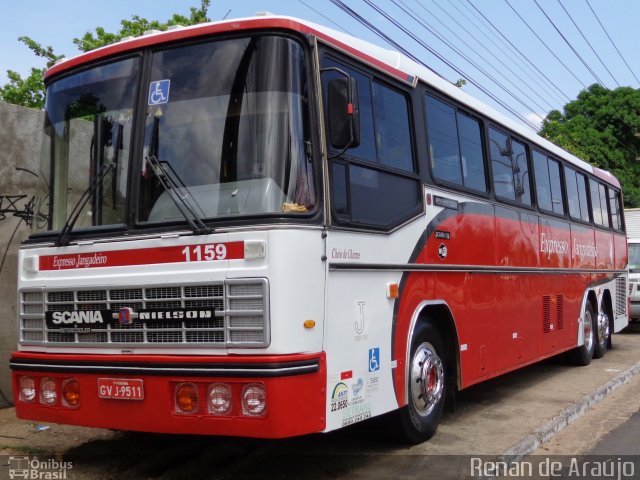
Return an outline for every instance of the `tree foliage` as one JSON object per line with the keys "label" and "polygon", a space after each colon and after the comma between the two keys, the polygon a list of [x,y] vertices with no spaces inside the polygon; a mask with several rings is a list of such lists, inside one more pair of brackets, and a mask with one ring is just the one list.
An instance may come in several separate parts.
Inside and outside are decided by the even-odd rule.
{"label": "tree foliage", "polygon": [[[177,25],[187,26],[210,21],[207,15],[211,0],[201,0],[199,8],[191,7],[189,16],[174,14],[167,22],[151,21],[137,15],[133,15],[130,20],[124,19],[120,21],[120,30],[114,33],[108,32],[103,27],[97,27],[94,32],[87,32],[80,38],[74,38],[73,42],[82,53],[87,51],[117,42],[126,37],[142,35],[146,30],[167,30],[170,26]],[[44,109],[45,91],[43,80],[45,70],[65,56],[55,53],[52,46],[44,47],[34,40],[27,36],[22,36],[18,39],[27,46],[36,56],[46,59],[46,68],[32,68],[30,75],[24,78],[18,73],[12,70],[6,71],[9,82],[0,88],[0,100],[32,108]]]}
{"label": "tree foliage", "polygon": [[615,174],[622,184],[626,207],[640,207],[640,91],[629,87],[620,87],[613,90],[595,84],[579,93],[576,99],[566,104],[562,112],[555,110],[548,113],[539,134],[595,166],[610,171]]}
{"label": "tree foliage", "polygon": [[106,32],[102,27],[95,28],[95,32],[87,32],[83,37],[74,39],[73,43],[77,46],[80,51],[84,52],[117,42],[126,37],[133,36],[133,37],[142,35],[145,31],[152,30],[166,31],[169,27],[176,25],[181,25],[185,26],[208,22],[211,20],[206,16],[210,5],[210,0],[201,0],[200,8],[190,7],[190,14],[188,17],[180,14],[173,14],[171,18],[165,22],[160,22],[156,20],[151,21],[137,15],[132,16],[130,20],[123,19],[120,23],[121,27],[119,31],[115,33]]}

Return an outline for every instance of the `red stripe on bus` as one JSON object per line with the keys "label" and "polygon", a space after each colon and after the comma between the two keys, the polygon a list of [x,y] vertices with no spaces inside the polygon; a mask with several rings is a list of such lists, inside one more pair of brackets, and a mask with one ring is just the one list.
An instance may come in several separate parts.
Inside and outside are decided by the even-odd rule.
{"label": "red stripe on bus", "polygon": [[110,251],[101,251],[85,253],[40,256],[39,261],[39,270],[43,271],[50,270],[63,270],[87,268],[116,267],[120,266],[143,265],[170,263],[187,263],[199,261],[219,261],[239,259],[244,259],[244,242],[238,242],[198,244]]}

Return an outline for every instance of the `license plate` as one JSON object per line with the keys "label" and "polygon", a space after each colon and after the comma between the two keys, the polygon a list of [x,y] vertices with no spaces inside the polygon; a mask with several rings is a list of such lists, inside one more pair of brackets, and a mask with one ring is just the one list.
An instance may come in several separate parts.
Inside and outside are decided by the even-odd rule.
{"label": "license plate", "polygon": [[98,390],[99,398],[108,399],[133,400],[144,400],[143,379],[129,379],[107,378],[98,378]]}

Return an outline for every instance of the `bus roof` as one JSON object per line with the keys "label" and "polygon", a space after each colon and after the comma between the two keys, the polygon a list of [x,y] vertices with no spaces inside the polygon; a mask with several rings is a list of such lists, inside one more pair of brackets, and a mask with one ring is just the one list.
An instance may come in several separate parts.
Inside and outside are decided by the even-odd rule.
{"label": "bus roof", "polygon": [[345,51],[404,82],[416,86],[418,79],[481,114],[510,129],[531,142],[587,172],[618,188],[620,184],[614,175],[607,171],[595,167],[559,147],[477,99],[438,75],[428,68],[395,51],[384,48],[336,30],[297,18],[270,14],[261,16],[227,20],[176,28],[162,32],[155,32],[128,39],[63,60],[52,67],[45,73],[45,79],[91,61],[142,48],[179,40],[219,33],[258,29],[286,29],[316,36],[319,40]]}

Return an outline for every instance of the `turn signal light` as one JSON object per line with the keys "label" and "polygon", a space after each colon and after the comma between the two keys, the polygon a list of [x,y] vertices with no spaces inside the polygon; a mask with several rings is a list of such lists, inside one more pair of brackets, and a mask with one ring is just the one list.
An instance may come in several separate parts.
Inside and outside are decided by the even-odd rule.
{"label": "turn signal light", "polygon": [[193,413],[198,411],[198,394],[196,385],[192,383],[183,383],[178,385],[176,389],[175,400],[177,413]]}
{"label": "turn signal light", "polygon": [[74,408],[79,407],[80,403],[80,394],[79,383],[77,379],[71,378],[63,381],[62,386],[62,403],[65,407]]}

